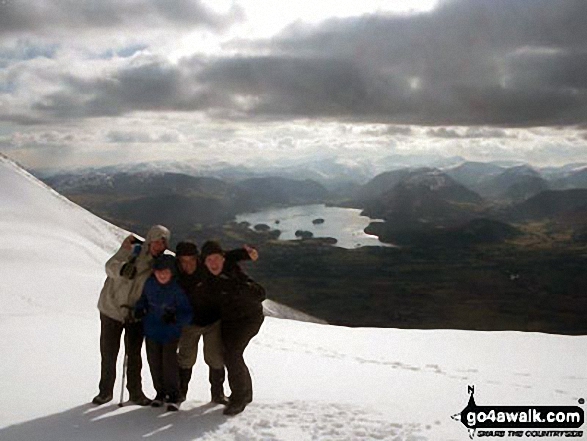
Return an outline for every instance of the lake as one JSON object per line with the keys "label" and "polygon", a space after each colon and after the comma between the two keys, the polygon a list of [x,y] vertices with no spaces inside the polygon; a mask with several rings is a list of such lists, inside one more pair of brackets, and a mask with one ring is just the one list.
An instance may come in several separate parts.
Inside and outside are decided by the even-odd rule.
{"label": "lake", "polygon": [[[300,240],[294,235],[297,230],[311,231],[315,237],[333,237],[339,242],[334,246],[350,249],[362,246],[391,246],[391,245],[380,242],[377,236],[367,234],[363,231],[370,222],[378,221],[361,215],[361,210],[357,209],[327,206],[323,204],[308,205],[269,209],[253,213],[238,214],[235,221],[240,222],[246,221],[251,224],[251,228],[258,224],[266,224],[273,230],[281,230],[279,240]],[[312,223],[316,219],[323,219],[324,223],[318,224]]]}

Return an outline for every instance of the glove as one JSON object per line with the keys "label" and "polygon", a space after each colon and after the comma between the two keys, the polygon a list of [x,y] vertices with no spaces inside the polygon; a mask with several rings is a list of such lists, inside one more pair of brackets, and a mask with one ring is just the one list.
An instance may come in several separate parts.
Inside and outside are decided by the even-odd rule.
{"label": "glove", "polygon": [[170,309],[166,309],[163,314],[162,317],[162,321],[166,324],[175,324],[176,322],[176,315],[174,310]]}
{"label": "glove", "polygon": [[120,273],[121,276],[130,280],[131,280],[136,276],[137,272],[136,265],[135,267],[134,263],[129,262],[124,264],[121,268]]}
{"label": "glove", "polygon": [[133,310],[133,317],[135,321],[141,320],[141,319],[145,317],[147,313],[146,309],[142,308],[142,309]]}

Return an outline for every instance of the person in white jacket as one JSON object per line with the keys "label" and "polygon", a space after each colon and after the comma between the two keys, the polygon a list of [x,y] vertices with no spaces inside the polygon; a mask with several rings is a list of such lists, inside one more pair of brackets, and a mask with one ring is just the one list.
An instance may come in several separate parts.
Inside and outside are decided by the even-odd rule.
{"label": "person in white jacket", "polygon": [[113,390],[116,377],[116,363],[120,347],[121,336],[124,330],[125,353],[128,357],[127,378],[127,386],[131,403],[146,406],[152,402],[143,394],[141,374],[142,366],[141,351],[144,338],[142,323],[132,319],[132,310],[142,293],[145,282],[152,273],[151,268],[154,259],[167,249],[170,238],[170,231],[162,225],[156,225],[150,229],[143,243],[132,235],[126,238],[117,252],[105,264],[107,277],[99,297],[98,306],[101,324],[100,344],[101,360],[101,375],[98,395],[92,399],[92,403],[99,405],[109,402],[113,397]]}

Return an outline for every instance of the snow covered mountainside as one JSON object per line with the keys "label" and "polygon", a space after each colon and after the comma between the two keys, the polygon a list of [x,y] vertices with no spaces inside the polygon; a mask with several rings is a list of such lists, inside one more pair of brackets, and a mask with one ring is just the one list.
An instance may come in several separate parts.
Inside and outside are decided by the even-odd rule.
{"label": "snow covered mountainside", "polygon": [[[187,400],[177,414],[130,405],[120,408],[114,402],[98,407],[88,404],[97,391],[99,375],[99,319],[96,303],[104,278],[104,264],[126,233],[59,196],[8,159],[0,157],[0,441],[143,440],[431,440],[469,440],[469,434],[462,424],[450,418],[468,404],[467,386],[474,385],[477,405],[543,405],[576,406],[587,394],[587,336],[576,337],[514,332],[428,331],[389,329],[355,329],[269,317],[245,354],[254,379],[255,399],[238,417],[225,417],[220,406],[210,405],[206,371],[200,354]],[[145,358],[143,381],[147,395],[154,395]]]}

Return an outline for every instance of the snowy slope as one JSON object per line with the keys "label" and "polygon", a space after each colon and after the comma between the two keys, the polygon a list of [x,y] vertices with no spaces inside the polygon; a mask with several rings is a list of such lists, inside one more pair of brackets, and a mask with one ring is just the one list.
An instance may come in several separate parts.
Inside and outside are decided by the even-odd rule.
{"label": "snowy slope", "polygon": [[[0,254],[2,258],[0,268],[0,288],[2,295],[2,312],[19,314],[43,313],[48,310],[73,312],[86,310],[95,300],[95,291],[99,287],[105,261],[119,246],[121,238],[127,233],[87,212],[44,185],[31,175],[3,156],[0,156]],[[64,292],[61,280],[78,295]]]}
{"label": "snowy slope", "polygon": [[[516,332],[412,331],[392,329],[352,329],[269,317],[246,353],[255,383],[255,401],[238,417],[224,418],[219,407],[208,404],[207,373],[199,359],[189,395],[180,412],[172,415],[156,409],[112,404],[98,407],[88,404],[96,392],[99,373],[99,319],[95,304],[105,276],[103,265],[126,233],[101,220],[59,196],[11,162],[0,157],[0,353],[0,441],[33,440],[65,441],[72,440],[348,440],[363,439],[400,440],[468,440],[467,430],[449,417],[463,409],[467,402],[467,385],[475,385],[478,404],[524,405],[574,405],[587,395],[587,337],[572,337]],[[143,381],[148,395],[153,392],[145,362]]]}

